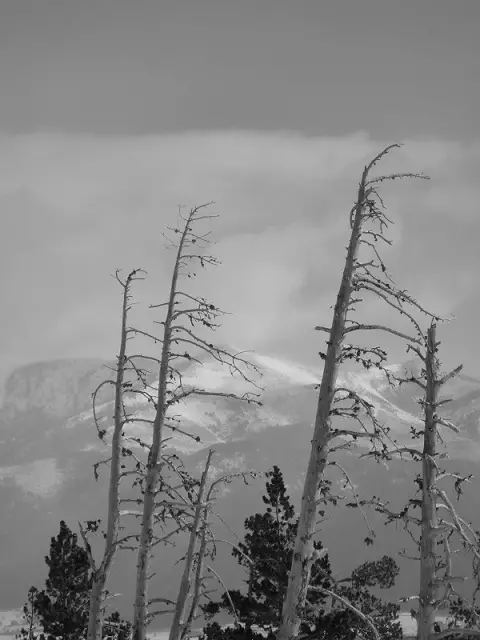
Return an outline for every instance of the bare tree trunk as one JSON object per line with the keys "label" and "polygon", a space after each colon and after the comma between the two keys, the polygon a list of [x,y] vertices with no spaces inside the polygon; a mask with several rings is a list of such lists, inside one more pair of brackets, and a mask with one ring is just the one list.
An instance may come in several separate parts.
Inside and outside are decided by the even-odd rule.
{"label": "bare tree trunk", "polygon": [[435,461],[437,430],[436,412],[438,400],[439,379],[438,381],[439,364],[437,356],[436,327],[433,323],[427,333],[427,339],[425,363],[426,378],[424,444],[422,464],[422,513],[420,555],[420,580],[419,603],[417,618],[418,627],[417,634],[418,640],[428,640],[433,632],[433,627],[435,620],[437,593],[436,580],[437,528],[436,484],[437,470]]}
{"label": "bare tree trunk", "polygon": [[[134,270],[128,276],[125,282],[121,281],[117,272],[116,276],[124,291],[123,296],[120,351],[118,356],[115,386],[114,429],[112,438],[108,503],[108,515],[104,554],[100,566],[93,571],[93,580],[90,597],[88,629],[87,630],[87,640],[102,640],[102,606],[105,587],[113,559],[117,550],[116,545],[119,529],[119,487],[121,474],[123,415],[124,380],[125,374],[127,335],[127,321],[129,306],[131,284],[140,270]],[[94,393],[94,414],[96,423],[99,428],[95,412],[95,397],[103,383]]]}
{"label": "bare tree trunk", "polygon": [[208,506],[205,506],[203,514],[203,519],[200,536],[200,542],[196,568],[193,595],[189,614],[186,622],[182,629],[181,636],[181,640],[185,640],[190,633],[193,622],[196,618],[199,603],[202,592],[202,587],[204,564],[207,547],[207,536],[209,509]]}
{"label": "bare tree trunk", "polygon": [[166,317],[164,325],[164,334],[160,368],[156,416],[153,425],[153,436],[147,466],[147,471],[144,492],[143,512],[139,544],[134,611],[134,617],[132,633],[133,640],[145,640],[146,634],[146,617],[148,605],[148,573],[153,535],[153,527],[156,491],[159,475],[159,461],[162,444],[165,419],[167,407],[167,383],[170,370],[169,364],[172,339],[172,326],[175,310],[175,302],[180,265],[182,259],[185,242],[190,229],[190,225],[196,210],[192,210],[188,217],[179,242],[172,278]]}
{"label": "bare tree trunk", "polygon": [[334,396],[344,335],[346,315],[349,308],[352,289],[355,261],[358,253],[363,220],[362,216],[365,198],[365,186],[367,175],[367,168],[365,168],[359,188],[355,214],[344,270],[337,298],[320,389],[311,450],[303,491],[300,514],[291,570],[282,615],[282,622],[278,634],[278,640],[289,640],[297,636],[301,621],[301,611],[306,601],[314,550],[313,539],[317,508],[317,493],[327,461],[329,436],[331,428],[331,412]]}
{"label": "bare tree trunk", "polygon": [[[134,609],[133,640],[145,640],[146,624],[153,617],[148,614],[148,575],[152,547],[159,539],[154,533],[156,498],[163,465],[167,463],[161,452],[164,441],[164,429],[171,429],[187,434],[166,418],[169,408],[192,395],[201,395],[233,398],[248,402],[258,402],[252,398],[258,395],[247,392],[241,395],[207,390],[191,386],[183,387],[181,371],[174,365],[178,359],[184,362],[202,362],[188,352],[194,349],[206,353],[219,364],[228,364],[231,374],[239,374],[243,380],[252,383],[241,367],[258,373],[258,369],[239,354],[232,354],[199,337],[191,327],[201,326],[213,331],[218,325],[215,321],[223,312],[204,298],[192,295],[177,288],[180,274],[189,278],[197,274],[188,271],[188,265],[192,263],[202,266],[220,264],[215,257],[203,252],[209,233],[200,235],[191,229],[196,222],[217,217],[213,215],[198,215],[200,210],[209,205],[201,205],[190,210],[188,216],[179,215],[184,222],[183,232],[177,228],[169,228],[173,232],[180,235],[172,277],[168,301],[151,307],[167,307],[165,320],[157,323],[163,325],[163,339],[139,330],[133,331],[162,345],[158,379],[158,393],[155,402],[155,419],[144,421],[151,424],[153,433],[151,445],[144,444],[149,450],[146,472],[142,475],[143,509],[134,515],[141,516]],[[184,523],[178,529],[184,530]]]}
{"label": "bare tree trunk", "polygon": [[191,585],[191,577],[194,559],[195,548],[197,540],[198,530],[201,522],[202,514],[204,507],[202,503],[206,485],[208,473],[213,452],[214,451],[210,449],[201,479],[192,527],[190,534],[189,543],[185,560],[184,569],[178,593],[174,616],[171,626],[169,640],[180,640],[184,624],[182,619],[184,615],[187,601],[190,593]]}
{"label": "bare tree trunk", "polygon": [[[148,574],[152,542],[154,533],[153,529],[156,491],[159,475],[158,463],[162,444],[165,415],[165,396],[168,365],[168,352],[170,345],[169,335],[165,340],[162,352],[162,363],[160,369],[160,378],[158,401],[158,409],[153,426],[153,438],[148,460],[144,494],[143,511],[137,563],[137,572],[134,611],[133,634],[133,640],[145,640],[146,634],[146,617],[148,605]],[[168,321],[167,320],[165,333],[167,334]]]}
{"label": "bare tree trunk", "polygon": [[87,634],[87,640],[101,640],[103,632],[102,609],[103,595],[107,577],[107,575],[100,574],[94,577],[90,594],[89,615]]}
{"label": "bare tree trunk", "polygon": [[[304,485],[298,527],[288,585],[282,611],[282,619],[277,636],[278,640],[291,640],[298,635],[307,596],[314,553],[314,536],[317,512],[321,496],[323,474],[326,468],[330,441],[341,433],[347,436],[353,436],[350,430],[337,430],[332,434],[331,423],[333,413],[355,418],[355,411],[348,413],[334,408],[335,395],[341,391],[346,391],[349,397],[360,403],[374,421],[367,404],[354,391],[336,388],[339,367],[344,358],[353,358],[367,367],[372,366],[371,354],[384,359],[383,350],[377,347],[371,349],[355,348],[344,344],[345,335],[356,330],[382,330],[406,339],[412,338],[394,329],[378,325],[366,325],[349,319],[348,315],[362,299],[351,294],[362,290],[374,294],[412,321],[419,331],[419,327],[414,318],[401,306],[405,302],[426,313],[414,299],[395,287],[376,248],[378,240],[391,244],[382,233],[390,221],[379,209],[375,199],[383,203],[376,189],[383,181],[406,177],[424,177],[417,174],[405,173],[387,175],[369,179],[369,172],[395,145],[390,145],[375,157],[363,170],[355,204],[350,213],[351,234],[341,282],[336,301],[331,327],[315,327],[329,333],[326,354],[321,354],[325,362],[320,388],[311,449]],[[375,259],[361,263],[358,259],[361,244],[368,246],[373,252]],[[367,437],[372,441],[379,436],[376,431],[372,434],[353,434],[354,438]],[[364,229],[365,221],[377,222],[378,230]],[[383,281],[377,274],[387,274]],[[362,359],[361,352],[367,355]]]}

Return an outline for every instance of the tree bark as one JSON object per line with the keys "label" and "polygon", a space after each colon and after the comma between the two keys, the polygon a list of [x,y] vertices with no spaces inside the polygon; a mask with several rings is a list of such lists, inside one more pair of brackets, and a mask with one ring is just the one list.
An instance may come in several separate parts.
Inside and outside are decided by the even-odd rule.
{"label": "tree bark", "polygon": [[437,356],[436,328],[433,324],[428,330],[425,363],[426,378],[424,444],[422,464],[422,514],[420,556],[420,580],[417,639],[422,640],[429,640],[433,632],[433,626],[435,621],[437,593],[436,580],[437,525],[436,484],[437,469],[435,463],[437,428],[436,412],[438,397],[439,382],[438,380],[439,364]]}
{"label": "tree bark", "polygon": [[147,471],[144,492],[143,508],[137,565],[137,571],[132,634],[133,640],[146,640],[146,619],[148,604],[148,575],[151,547],[153,539],[153,528],[156,488],[158,483],[160,469],[159,464],[167,406],[167,384],[169,372],[170,351],[172,340],[172,326],[179,273],[180,262],[182,258],[185,241],[194,213],[193,209],[186,222],[179,244],[172,277],[169,299],[164,327],[164,334],[160,367],[159,372],[159,382],[156,414],[153,425],[153,436],[147,466]]}
{"label": "tree bark", "polygon": [[119,490],[121,467],[123,434],[123,405],[127,334],[127,320],[129,308],[129,300],[130,286],[138,270],[133,270],[123,284],[117,274],[117,278],[124,288],[122,311],[121,334],[121,341],[118,359],[115,386],[114,429],[112,438],[109,488],[108,501],[108,514],[104,555],[100,565],[93,573],[93,580],[90,597],[89,614],[87,633],[87,640],[102,640],[102,605],[104,592],[112,562],[117,550],[116,545],[119,528]]}
{"label": "tree bark", "polygon": [[204,563],[207,550],[207,533],[209,512],[208,505],[203,511],[201,532],[200,533],[200,543],[196,568],[192,602],[187,620],[182,629],[181,636],[181,640],[184,640],[189,637],[192,625],[197,616],[198,605],[202,594]]}

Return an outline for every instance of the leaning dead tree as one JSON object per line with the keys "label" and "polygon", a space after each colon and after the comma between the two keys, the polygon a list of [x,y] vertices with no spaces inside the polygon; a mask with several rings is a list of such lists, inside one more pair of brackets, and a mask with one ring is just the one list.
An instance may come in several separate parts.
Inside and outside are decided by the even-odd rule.
{"label": "leaning dead tree", "polygon": [[414,352],[421,361],[420,375],[408,374],[398,382],[415,384],[423,392],[419,402],[423,409],[424,424],[422,429],[411,428],[413,438],[423,440],[423,448],[417,447],[413,443],[390,452],[386,458],[390,459],[395,455],[409,458],[421,464],[421,472],[415,480],[421,492],[421,499],[412,498],[402,510],[397,512],[392,511],[389,504],[376,499],[370,501],[378,512],[387,516],[387,522],[402,522],[405,529],[419,550],[420,580],[418,595],[403,600],[418,600],[417,610],[411,610],[418,623],[417,640],[439,640],[450,635],[480,637],[480,630],[466,628],[435,631],[436,613],[452,605],[455,597],[460,597],[455,586],[466,582],[467,576],[453,574],[453,559],[460,551],[471,553],[474,571],[478,579],[480,566],[480,534],[472,525],[459,515],[451,499],[441,483],[445,480],[453,481],[456,494],[460,498],[463,483],[471,481],[472,477],[445,471],[440,466],[440,461],[448,457],[448,451],[437,451],[438,443],[444,443],[439,427],[459,433],[458,428],[449,420],[441,415],[441,409],[452,399],[440,397],[441,388],[462,370],[462,365],[445,374],[441,374],[438,353],[440,343],[436,338],[436,324],[432,323],[424,336],[424,346],[409,345],[408,349]]}
{"label": "leaning dead tree", "polygon": [[[252,376],[259,375],[259,371],[240,353],[233,353],[224,348],[217,347],[197,332],[203,329],[214,330],[219,326],[217,321],[224,312],[204,298],[190,293],[179,286],[181,277],[189,279],[195,276],[195,268],[219,264],[218,260],[206,252],[209,242],[209,232],[201,234],[197,230],[197,224],[210,220],[218,216],[201,213],[208,204],[192,208],[187,215],[179,214],[184,226],[168,229],[179,238],[177,245],[170,240],[170,246],[177,248],[168,300],[160,304],[151,305],[151,308],[164,308],[165,319],[156,323],[163,327],[161,335],[135,329],[135,334],[161,345],[161,354],[157,361],[158,369],[157,388],[144,390],[154,408],[154,419],[132,419],[131,422],[144,422],[150,425],[152,432],[151,444],[142,443],[148,451],[148,458],[141,482],[142,500],[143,501],[139,539],[133,625],[133,640],[145,640],[146,628],[148,617],[148,580],[150,563],[155,536],[156,511],[159,506],[157,497],[164,489],[162,478],[167,465],[162,453],[167,439],[166,430],[183,433],[178,419],[169,412],[179,403],[192,396],[209,396],[240,399],[249,402],[257,402],[258,395],[249,391],[240,394],[217,392],[184,383],[182,364],[202,364],[202,356],[228,367],[232,375],[237,376],[248,387],[254,383]],[[176,517],[178,512],[172,512],[170,507],[171,517]],[[130,355],[129,363],[135,359]]]}
{"label": "leaning dead tree", "polygon": [[102,613],[107,579],[115,556],[121,544],[125,539],[120,539],[120,488],[122,459],[125,455],[124,438],[124,428],[127,414],[124,399],[132,387],[132,383],[127,380],[128,359],[127,352],[127,341],[129,336],[128,315],[131,308],[131,283],[144,278],[144,271],[140,269],[131,271],[125,280],[121,279],[119,270],[115,276],[123,291],[123,297],[121,319],[120,346],[114,378],[104,380],[93,392],[93,416],[99,437],[104,443],[107,430],[102,424],[105,418],[100,417],[97,408],[97,400],[103,388],[109,386],[114,388],[114,404],[113,429],[110,447],[111,453],[109,459],[95,465],[94,472],[98,480],[98,464],[110,464],[110,472],[106,529],[104,533],[105,541],[103,555],[99,564],[94,557],[84,528],[80,523],[80,531],[88,552],[92,571],[92,584],[90,596],[89,617],[87,635],[87,640],[102,640]]}
{"label": "leaning dead tree", "polygon": [[[377,421],[372,406],[354,390],[336,385],[340,365],[347,360],[359,363],[366,368],[377,367],[388,373],[384,366],[387,354],[380,346],[363,347],[345,343],[346,336],[357,331],[383,331],[418,345],[421,339],[421,330],[414,314],[430,314],[407,292],[397,287],[388,272],[380,253],[379,246],[392,243],[385,234],[392,221],[387,217],[378,187],[384,182],[402,178],[426,178],[420,174],[400,173],[370,177],[371,171],[388,152],[399,145],[394,144],[384,149],[364,168],[358,189],[357,199],[350,213],[351,234],[344,268],[330,327],[316,327],[329,334],[326,354],[320,354],[325,363],[320,387],[310,456],[305,477],[297,535],[288,586],[282,614],[282,622],[278,632],[278,640],[290,640],[298,635],[309,586],[311,568],[314,557],[314,538],[318,506],[325,500],[325,473],[331,453],[364,438],[374,448],[386,448],[389,443],[394,446],[387,429]],[[365,296],[372,296],[394,310],[414,327],[413,336],[390,326],[361,323],[351,317]],[[337,429],[332,427],[333,417],[353,418],[359,429]],[[332,441],[340,436],[343,440],[342,444],[332,446]],[[364,252],[370,253],[369,257],[363,257]]]}
{"label": "leaning dead tree", "polygon": [[202,524],[202,518],[207,507],[203,503],[211,461],[214,451],[210,449],[201,479],[196,502],[194,516],[190,531],[189,542],[186,555],[184,562],[184,569],[180,585],[175,608],[174,615],[170,630],[169,640],[180,640],[182,627],[184,623],[183,619],[188,599],[190,595],[192,584],[192,577],[195,558],[195,553],[197,542]]}
{"label": "leaning dead tree", "polygon": [[195,512],[190,530],[188,547],[184,559],[184,569],[177,597],[172,611],[174,615],[170,630],[169,640],[186,640],[189,636],[193,623],[199,616],[198,610],[201,599],[208,596],[212,590],[207,589],[206,583],[210,572],[224,586],[219,575],[215,572],[211,566],[206,565],[207,558],[214,559],[216,555],[216,547],[219,542],[225,542],[237,548],[233,543],[219,539],[215,534],[210,524],[210,517],[213,513],[223,521],[213,510],[216,493],[221,486],[232,482],[236,479],[242,478],[246,485],[249,478],[256,478],[264,474],[252,470],[225,474],[208,483],[210,466],[214,452],[210,449],[199,485],[195,505]]}

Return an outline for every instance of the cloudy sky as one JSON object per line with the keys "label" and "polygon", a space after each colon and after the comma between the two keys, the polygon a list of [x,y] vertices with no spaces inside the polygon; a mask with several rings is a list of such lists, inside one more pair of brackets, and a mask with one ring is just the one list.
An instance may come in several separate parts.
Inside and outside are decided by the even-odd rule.
{"label": "cloudy sky", "polygon": [[[0,377],[14,366],[36,360],[70,356],[112,357],[118,349],[119,288],[110,275],[117,268],[144,267],[151,276],[137,290],[139,301],[160,302],[164,296],[172,254],[164,251],[161,232],[176,220],[176,208],[214,200],[216,252],[224,264],[200,282],[202,290],[233,315],[227,317],[219,338],[239,346],[315,364],[324,338],[312,330],[315,324],[328,322],[348,238],[348,215],[363,164],[385,144],[404,141],[405,147],[391,155],[382,170],[422,171],[432,176],[430,182],[396,184],[385,189],[386,204],[395,222],[388,262],[398,282],[436,312],[457,317],[442,333],[445,364],[465,363],[468,372],[480,377],[479,321],[480,223],[480,2],[474,0],[34,0],[0,1],[0,279],[2,302],[0,345]],[[381,307],[371,306],[372,317],[383,317]],[[138,320],[152,318],[138,306]],[[404,357],[397,343],[392,358]]]}

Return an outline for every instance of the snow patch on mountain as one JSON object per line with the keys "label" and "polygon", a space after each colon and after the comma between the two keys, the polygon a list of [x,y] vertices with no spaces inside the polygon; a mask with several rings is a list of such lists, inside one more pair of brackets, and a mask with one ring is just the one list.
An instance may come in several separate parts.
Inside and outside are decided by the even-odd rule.
{"label": "snow patch on mountain", "polygon": [[266,386],[274,385],[279,382],[287,383],[291,385],[300,386],[314,385],[320,383],[322,374],[322,370],[314,370],[308,369],[296,363],[267,356],[254,354],[253,358],[258,367],[266,373]]}

